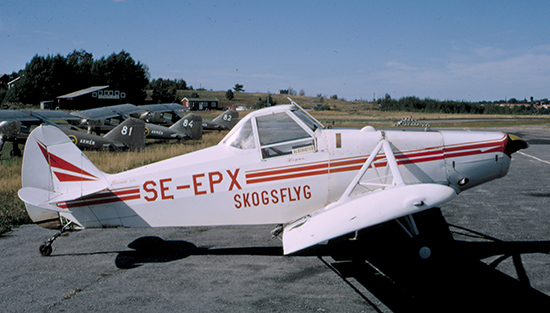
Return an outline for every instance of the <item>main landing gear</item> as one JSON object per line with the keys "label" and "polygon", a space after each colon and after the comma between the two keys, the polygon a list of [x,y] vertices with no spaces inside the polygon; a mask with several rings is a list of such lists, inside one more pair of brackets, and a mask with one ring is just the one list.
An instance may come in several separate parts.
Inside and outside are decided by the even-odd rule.
{"label": "main landing gear", "polygon": [[430,260],[441,257],[450,252],[449,248],[454,241],[454,239],[444,218],[439,208],[433,208],[418,213],[400,218],[396,220],[399,225],[405,232],[410,239],[410,247],[413,253],[423,261]]}
{"label": "main landing gear", "polygon": [[274,228],[271,232],[272,236],[272,239],[277,238],[281,239],[280,235],[283,231],[284,229],[283,224],[278,224],[275,229]]}
{"label": "main landing gear", "polygon": [[[396,220],[398,223],[412,239],[418,238],[419,234],[418,228],[414,219],[413,215],[408,215],[403,217]],[[432,251],[430,247],[421,244],[418,250],[418,255],[421,259],[425,260],[429,259],[432,255]]]}
{"label": "main landing gear", "polygon": [[39,251],[42,256],[50,256],[53,250],[52,245],[55,240],[64,233],[67,232],[72,229],[72,222],[69,222],[62,228],[60,232],[57,233],[52,237],[43,243],[39,246]]}

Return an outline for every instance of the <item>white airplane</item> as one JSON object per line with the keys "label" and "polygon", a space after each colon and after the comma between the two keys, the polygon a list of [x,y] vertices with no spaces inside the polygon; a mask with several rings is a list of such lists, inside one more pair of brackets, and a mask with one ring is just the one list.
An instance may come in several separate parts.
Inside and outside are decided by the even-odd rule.
{"label": "white airplane", "polygon": [[[262,224],[279,224],[272,234],[282,237],[284,254],[290,254],[333,238],[404,216],[408,223],[402,223],[403,227],[415,234],[413,214],[442,204],[452,199],[461,191],[505,175],[510,165],[511,153],[528,146],[521,138],[501,132],[445,131],[383,131],[367,126],[360,130],[344,129],[327,129],[294,103],[266,108],[250,113],[239,122],[218,145],[117,174],[107,174],[101,171],[56,127],[40,126],[30,134],[25,147],[22,171],[22,188],[18,193],[34,222],[44,227],[63,229],[39,248],[43,255],[51,254],[53,241],[73,223],[84,228],[119,227],[165,227]],[[429,257],[431,252],[427,246],[420,249],[421,257]]]}

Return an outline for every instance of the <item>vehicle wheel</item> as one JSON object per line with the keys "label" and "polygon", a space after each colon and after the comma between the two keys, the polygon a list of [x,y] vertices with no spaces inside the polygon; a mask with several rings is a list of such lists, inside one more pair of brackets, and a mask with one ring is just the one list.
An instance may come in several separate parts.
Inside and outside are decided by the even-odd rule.
{"label": "vehicle wheel", "polygon": [[51,245],[46,243],[44,243],[39,246],[39,251],[42,256],[50,256],[53,250]]}
{"label": "vehicle wheel", "polygon": [[419,250],[418,252],[421,259],[426,260],[430,258],[432,253],[432,252],[430,248],[426,246],[422,246]]}

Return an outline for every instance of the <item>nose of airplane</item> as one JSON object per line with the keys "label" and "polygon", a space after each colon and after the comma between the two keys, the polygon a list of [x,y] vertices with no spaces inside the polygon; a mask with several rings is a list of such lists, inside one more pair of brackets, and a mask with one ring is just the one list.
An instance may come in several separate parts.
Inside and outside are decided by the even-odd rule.
{"label": "nose of airplane", "polygon": [[518,136],[511,134],[507,134],[507,140],[504,151],[507,156],[511,158],[511,155],[519,150],[528,148],[528,143],[524,140]]}
{"label": "nose of airplane", "polygon": [[507,173],[511,163],[511,154],[521,149],[528,148],[527,142],[518,136],[502,132],[441,132],[445,143],[446,172],[449,183],[459,190],[464,190],[497,178],[504,177]]}

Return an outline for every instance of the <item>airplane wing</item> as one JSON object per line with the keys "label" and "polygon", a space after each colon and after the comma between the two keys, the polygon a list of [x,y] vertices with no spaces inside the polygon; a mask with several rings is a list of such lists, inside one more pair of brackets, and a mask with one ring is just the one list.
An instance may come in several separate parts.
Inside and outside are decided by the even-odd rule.
{"label": "airplane wing", "polygon": [[69,113],[64,111],[58,110],[33,110],[31,114],[35,113],[39,115],[39,117],[43,117],[49,120],[64,120],[66,121],[73,120],[77,121],[81,119],[80,118]]}
{"label": "airplane wing", "polygon": [[41,118],[46,118],[50,120],[79,120],[79,118],[66,112],[58,110],[35,110],[31,111],[23,110],[0,110],[0,121],[16,121],[38,123],[40,123],[44,120]]}
{"label": "airplane wing", "polygon": [[141,114],[145,112],[145,110],[144,109],[132,104],[119,104],[121,105],[117,105],[106,107],[109,109],[118,111],[123,113],[127,115],[135,115],[139,116]]}
{"label": "airplane wing", "polygon": [[29,112],[31,111],[17,110],[0,110],[0,121],[12,121],[33,122],[40,122],[40,119],[36,117],[31,116]]}
{"label": "airplane wing", "polygon": [[91,109],[72,112],[71,114],[84,119],[95,120],[102,120],[120,116],[116,111],[121,112],[127,115],[138,114],[145,112],[145,110],[136,106],[132,104],[123,104],[119,105],[109,106],[104,107]]}
{"label": "airplane wing", "polygon": [[[333,238],[394,219],[409,215],[437,206],[450,200],[457,194],[453,188],[443,185],[432,183],[428,183],[408,185],[404,183],[390,145],[386,139],[382,139],[338,201],[322,209],[313,212],[285,226],[283,232],[283,244],[284,254],[289,254]],[[374,159],[379,158],[379,153],[383,148],[390,174],[375,181],[371,179],[364,180],[369,169],[377,170],[372,167]]]}
{"label": "airplane wing", "polygon": [[83,119],[94,120],[102,120],[119,116],[118,114],[104,107],[100,108],[97,108],[91,109],[72,112],[70,113],[73,115]]}
{"label": "airplane wing", "polygon": [[185,107],[180,104],[172,103],[164,103],[162,104],[154,104],[142,105],[138,106],[138,107],[148,111],[157,112],[161,113],[164,112],[185,111],[189,111],[189,109]]}

